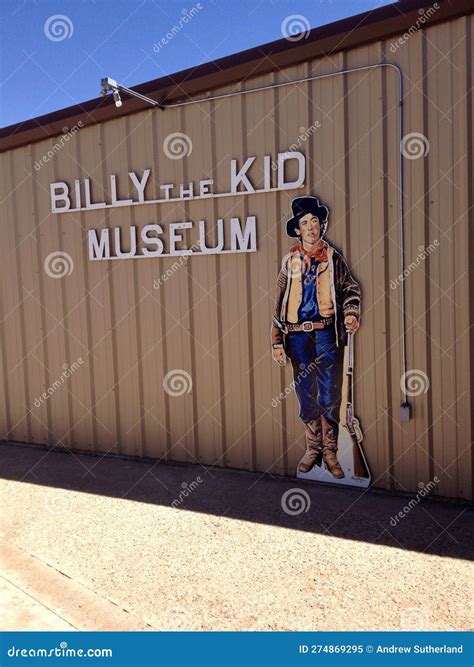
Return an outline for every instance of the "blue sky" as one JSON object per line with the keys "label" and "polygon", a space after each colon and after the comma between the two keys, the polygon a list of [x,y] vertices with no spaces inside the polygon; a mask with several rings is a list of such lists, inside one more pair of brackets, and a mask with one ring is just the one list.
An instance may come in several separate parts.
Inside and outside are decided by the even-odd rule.
{"label": "blue sky", "polygon": [[[289,35],[296,25],[315,27],[386,4],[392,0],[242,0],[235,2],[220,0],[102,0],[0,0],[0,126],[8,125],[97,97],[101,76],[109,76],[130,87],[143,82],[281,38],[284,24]],[[179,26],[180,18],[193,14],[166,44],[162,41],[174,26]]]}

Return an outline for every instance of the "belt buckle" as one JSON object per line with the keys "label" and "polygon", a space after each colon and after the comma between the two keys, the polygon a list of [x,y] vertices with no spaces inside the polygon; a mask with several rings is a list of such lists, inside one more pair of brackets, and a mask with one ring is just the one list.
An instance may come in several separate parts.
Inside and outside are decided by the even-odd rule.
{"label": "belt buckle", "polygon": [[303,331],[307,331],[308,332],[313,331],[313,323],[309,321],[306,321],[302,323],[302,327]]}

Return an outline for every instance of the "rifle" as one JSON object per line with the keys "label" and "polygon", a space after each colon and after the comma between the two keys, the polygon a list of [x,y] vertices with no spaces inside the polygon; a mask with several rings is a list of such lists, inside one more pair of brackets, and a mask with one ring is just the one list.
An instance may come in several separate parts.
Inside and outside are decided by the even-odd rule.
{"label": "rifle", "polygon": [[347,382],[346,422],[346,427],[351,437],[353,444],[354,477],[369,479],[371,477],[361,444],[363,437],[359,421],[354,415],[353,400],[353,334],[347,333],[348,359],[346,374]]}

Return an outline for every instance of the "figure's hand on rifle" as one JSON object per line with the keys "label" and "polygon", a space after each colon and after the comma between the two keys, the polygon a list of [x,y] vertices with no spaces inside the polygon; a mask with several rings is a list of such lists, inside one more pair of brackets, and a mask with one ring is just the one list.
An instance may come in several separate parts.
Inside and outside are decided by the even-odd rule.
{"label": "figure's hand on rifle", "polygon": [[272,348],[272,356],[273,360],[281,366],[283,366],[286,364],[287,358],[283,347],[276,347]]}
{"label": "figure's hand on rifle", "polygon": [[359,322],[357,318],[353,315],[347,315],[344,319],[345,327],[347,332],[353,334],[355,334],[359,328]]}

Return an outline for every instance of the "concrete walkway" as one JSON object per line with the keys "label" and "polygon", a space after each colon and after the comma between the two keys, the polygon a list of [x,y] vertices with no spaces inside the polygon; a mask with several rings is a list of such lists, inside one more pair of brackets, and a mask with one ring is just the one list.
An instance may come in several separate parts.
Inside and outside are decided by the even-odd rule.
{"label": "concrete walkway", "polygon": [[[83,630],[393,630],[406,629],[465,630],[472,627],[472,569],[469,563],[473,543],[472,515],[465,505],[422,501],[394,526],[390,519],[407,505],[407,498],[224,470],[124,460],[47,451],[32,447],[1,445],[0,449],[2,513],[0,539],[1,576],[1,629],[30,630],[74,629]],[[284,510],[281,502],[288,490],[296,489],[300,499],[291,494]]]}

